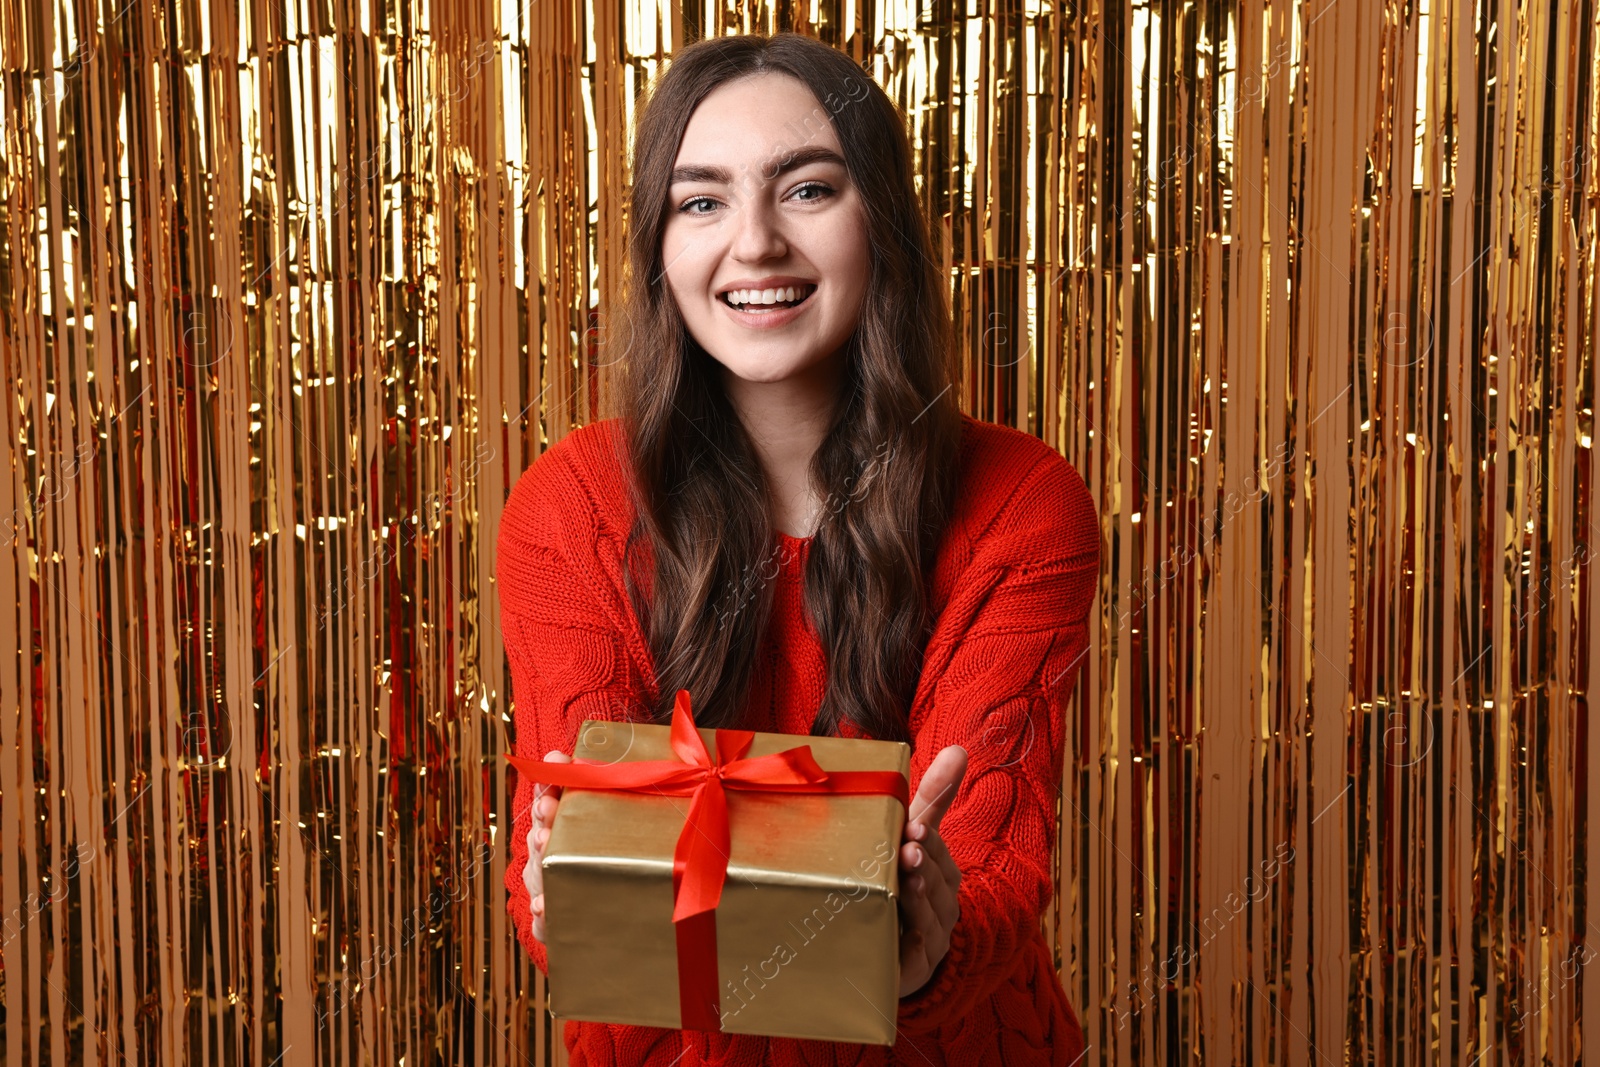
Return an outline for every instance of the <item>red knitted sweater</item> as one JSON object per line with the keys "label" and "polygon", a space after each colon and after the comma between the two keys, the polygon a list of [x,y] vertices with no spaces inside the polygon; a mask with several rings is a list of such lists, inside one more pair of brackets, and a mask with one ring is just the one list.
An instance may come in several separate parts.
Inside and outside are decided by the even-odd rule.
{"label": "red knitted sweater", "polygon": [[[1088,652],[1088,616],[1097,593],[1100,549],[1096,507],[1079,473],[1048,445],[1022,431],[964,417],[958,502],[931,576],[935,623],[910,711],[912,792],[934,756],[946,745],[961,744],[969,751],[969,769],[940,829],[963,876],[950,950],[926,986],[900,1002],[893,1048],[569,1022],[563,1035],[574,1065],[809,1065],[1074,1064],[1083,1051],[1082,1031],[1057,977],[1039,922],[1053,895],[1052,861],[1064,749],[1063,712]],[[574,431],[540,457],[516,483],[497,539],[503,634],[512,674],[517,754],[538,759],[554,748],[571,753],[581,720],[621,718],[650,704],[655,684],[648,644],[628,604],[620,565],[630,519],[618,420],[606,420]],[[778,563],[773,615],[743,725],[751,730],[807,734],[825,688],[825,658],[802,610],[802,576],[811,541],[777,533]],[[530,903],[523,880],[534,784],[517,782],[506,885],[515,930],[539,968],[547,969],[543,945],[532,938]]]}

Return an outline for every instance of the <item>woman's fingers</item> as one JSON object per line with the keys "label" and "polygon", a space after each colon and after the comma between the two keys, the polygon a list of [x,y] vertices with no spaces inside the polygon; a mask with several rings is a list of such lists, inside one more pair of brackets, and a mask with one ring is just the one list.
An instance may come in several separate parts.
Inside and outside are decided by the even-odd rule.
{"label": "woman's fingers", "polygon": [[908,813],[908,820],[922,823],[930,829],[937,830],[944,815],[953,801],[966,770],[968,759],[967,751],[962,746],[948,746],[940,751],[920,780],[916,795],[912,800]]}
{"label": "woman's fingers", "polygon": [[[535,787],[534,813],[536,817],[548,822],[554,817],[556,802],[561,794],[561,788],[557,786],[538,783]],[[571,763],[571,757],[559,750],[552,750],[543,757],[546,762]],[[548,815],[542,814],[548,811]]]}
{"label": "woman's fingers", "polygon": [[923,842],[912,842],[901,846],[901,880],[908,918],[911,926],[927,939],[932,939],[939,920],[933,901],[945,891],[946,878],[938,863],[927,853]]}
{"label": "woman's fingers", "polygon": [[935,831],[930,831],[918,842],[926,851],[929,860],[941,870],[946,884],[951,888],[952,894],[959,886],[961,873],[940,834]]}
{"label": "woman's fingers", "polygon": [[544,896],[542,890],[542,851],[544,842],[548,837],[548,833],[536,821],[529,833],[529,855],[524,871],[524,882],[529,894],[532,917],[532,929],[534,938],[541,942],[545,941]]}
{"label": "woman's fingers", "polygon": [[965,770],[966,752],[956,745],[942,751],[924,775],[912,807],[917,816],[906,821],[898,857],[901,893],[900,996],[907,996],[924,985],[949,949],[951,934],[960,912],[958,889],[961,874],[939,832],[938,823],[953,798]]}
{"label": "woman's fingers", "polygon": [[956,883],[942,865],[930,857],[924,863],[921,871],[925,894],[938,922],[939,945],[944,945],[955,922],[959,911],[956,890]]}
{"label": "woman's fingers", "polygon": [[[535,939],[544,942],[546,933],[545,901],[542,889],[542,857],[558,807],[561,791],[559,787],[538,783],[535,789],[535,798],[532,808],[533,819],[528,836],[528,861],[524,873],[524,881],[529,893],[532,913],[532,931]],[[571,757],[558,750],[553,750],[544,757],[547,762],[570,763]]]}
{"label": "woman's fingers", "polygon": [[908,933],[913,935],[920,949],[924,949],[934,942],[938,920],[928,898],[926,881],[920,872],[911,876],[903,894],[903,900],[907,918]]}
{"label": "woman's fingers", "polygon": [[[535,791],[535,798],[532,809],[535,825],[533,833],[530,837],[530,853],[536,847],[541,851],[549,836],[549,830],[556,815],[560,793],[559,787],[537,784]],[[557,750],[553,750],[544,757],[547,762],[570,763],[570,757]]]}
{"label": "woman's fingers", "polygon": [[527,839],[528,854],[529,858],[524,870],[524,882],[528,889],[530,898],[539,895],[542,891],[542,872],[540,866],[540,844],[538,840],[539,826],[536,821],[530,828]]}
{"label": "woman's fingers", "polygon": [[[940,932],[946,932],[954,923],[957,911],[954,880],[942,864],[935,859],[931,852],[925,851],[920,862],[913,870],[919,888],[936,919]],[[926,843],[919,843],[917,847],[926,848]]]}
{"label": "woman's fingers", "polygon": [[901,941],[901,996],[922,987],[949,949],[951,934],[960,914],[958,891],[960,872],[937,830],[919,822],[909,822],[899,857],[903,927]]}
{"label": "woman's fingers", "polygon": [[542,943],[546,941],[546,926],[544,912],[544,898],[542,894],[533,899],[532,903],[533,913],[532,931],[534,938]]}

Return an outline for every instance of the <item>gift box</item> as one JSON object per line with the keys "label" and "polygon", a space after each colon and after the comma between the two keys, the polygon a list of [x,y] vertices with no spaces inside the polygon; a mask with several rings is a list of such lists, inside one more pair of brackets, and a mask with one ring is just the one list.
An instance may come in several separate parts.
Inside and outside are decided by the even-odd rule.
{"label": "gift box", "polygon": [[679,691],[671,726],[585,720],[571,765],[512,758],[521,772],[564,789],[542,860],[551,1010],[559,1018],[682,1029],[893,1045],[899,980],[898,851],[906,815],[909,747],[901,743],[727,730],[695,729],[686,692]]}

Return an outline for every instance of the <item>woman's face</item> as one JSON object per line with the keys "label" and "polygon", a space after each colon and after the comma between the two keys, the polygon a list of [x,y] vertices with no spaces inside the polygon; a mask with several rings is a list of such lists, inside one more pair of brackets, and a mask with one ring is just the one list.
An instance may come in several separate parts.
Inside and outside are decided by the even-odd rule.
{"label": "woman's face", "polygon": [[792,381],[837,382],[845,345],[855,330],[870,269],[865,220],[858,192],[849,178],[830,114],[802,82],[782,73],[746,76],[717,87],[691,115],[674,165],[661,255],[668,283],[691,335],[731,376],[753,384]]}

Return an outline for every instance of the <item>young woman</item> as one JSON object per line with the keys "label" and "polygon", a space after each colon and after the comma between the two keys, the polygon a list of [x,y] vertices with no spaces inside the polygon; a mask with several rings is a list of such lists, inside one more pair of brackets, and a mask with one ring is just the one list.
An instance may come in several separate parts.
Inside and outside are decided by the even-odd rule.
{"label": "young woman", "polygon": [[[676,690],[689,690],[699,725],[909,741],[913,803],[900,852],[903,932],[897,1044],[890,1048],[568,1022],[564,1038],[574,1064],[1074,1064],[1083,1053],[1082,1029],[1064,994],[1039,922],[1053,895],[1052,862],[1064,744],[1063,709],[1085,656],[1100,559],[1096,508],[1079,474],[1054,450],[1026,433],[970,419],[957,408],[947,290],[916,195],[904,122],[895,106],[848,57],[802,36],[707,39],[680,52],[656,88],[636,127],[624,331],[610,343],[624,370],[622,417],[575,430],[540,457],[514,486],[501,526],[497,562],[520,755],[565,760],[584,718],[667,721]],[[545,967],[539,857],[559,800],[523,780],[515,791],[509,905],[519,936],[541,970]]]}

